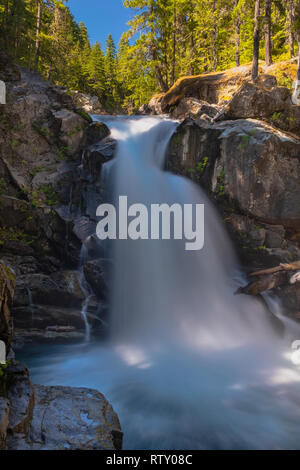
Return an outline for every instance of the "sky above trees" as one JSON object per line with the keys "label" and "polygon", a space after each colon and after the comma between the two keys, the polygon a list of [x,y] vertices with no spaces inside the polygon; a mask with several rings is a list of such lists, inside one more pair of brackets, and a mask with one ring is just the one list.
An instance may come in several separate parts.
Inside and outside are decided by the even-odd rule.
{"label": "sky above trees", "polygon": [[107,37],[110,33],[117,45],[121,37],[122,33],[128,29],[127,24],[132,15],[128,9],[124,8],[122,0],[69,0],[68,5],[77,22],[80,23],[82,20],[86,25],[88,29],[90,41],[93,45],[97,40],[103,48]]}

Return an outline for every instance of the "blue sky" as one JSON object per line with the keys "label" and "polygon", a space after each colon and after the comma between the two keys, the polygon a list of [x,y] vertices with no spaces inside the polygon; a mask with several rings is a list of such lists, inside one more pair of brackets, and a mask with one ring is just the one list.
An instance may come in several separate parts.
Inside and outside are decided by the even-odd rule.
{"label": "blue sky", "polygon": [[111,33],[117,45],[123,32],[128,29],[126,24],[132,16],[132,10],[124,8],[122,0],[69,0],[68,5],[77,22],[83,21],[87,26],[91,42],[99,41],[104,50],[106,38],[110,32]]}

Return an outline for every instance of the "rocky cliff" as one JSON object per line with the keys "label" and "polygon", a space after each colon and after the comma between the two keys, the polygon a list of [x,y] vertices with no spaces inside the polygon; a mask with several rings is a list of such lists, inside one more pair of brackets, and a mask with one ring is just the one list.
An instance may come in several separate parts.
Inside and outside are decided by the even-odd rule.
{"label": "rocky cliff", "polygon": [[[84,304],[87,308],[87,317],[93,332],[101,330],[103,313],[106,308],[105,260],[101,261],[100,249],[93,240],[88,240],[98,267],[89,259],[89,247],[86,256],[80,257],[84,241],[95,232],[95,206],[103,199],[103,191],[99,184],[102,164],[113,156],[114,142],[107,140],[109,132],[105,125],[92,123],[91,119],[78,104],[84,97],[74,97],[66,90],[47,83],[36,73],[13,66],[2,52],[0,58],[1,71],[0,78],[5,81],[7,89],[7,105],[0,105],[0,338],[5,342],[8,354],[6,365],[0,365],[0,449],[120,449],[122,445],[122,434],[118,417],[102,394],[94,390],[63,387],[44,387],[32,384],[27,368],[16,361],[10,344],[18,347],[22,341],[84,338],[85,324],[81,311]],[[98,275],[101,270],[103,283],[99,284]],[[85,280],[84,271],[91,282]]]}
{"label": "rocky cliff", "polygon": [[[115,144],[109,137],[109,131],[103,123],[93,123],[89,115],[78,105],[90,103],[91,109],[95,110],[93,101],[46,82],[36,73],[23,69],[19,70],[6,61],[2,72],[7,88],[7,104],[0,107],[0,254],[3,261],[14,270],[17,276],[13,312],[16,340],[82,338],[85,333],[85,323],[81,313],[83,305],[88,300],[87,316],[92,330],[96,332],[102,329],[102,318],[106,310],[106,294],[103,290],[95,291],[91,288],[93,273],[89,265],[84,269],[82,261],[89,262],[88,258],[80,257],[85,242],[95,231],[96,206],[103,200],[103,190],[99,183],[102,164],[112,158]],[[91,239],[89,245],[98,259],[104,258],[100,247]],[[91,284],[86,281],[84,272],[89,272]]]}

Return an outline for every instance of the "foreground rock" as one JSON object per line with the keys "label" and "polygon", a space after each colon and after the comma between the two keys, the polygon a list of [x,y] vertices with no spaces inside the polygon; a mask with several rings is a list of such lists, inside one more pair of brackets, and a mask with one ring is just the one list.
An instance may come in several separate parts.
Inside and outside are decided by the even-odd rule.
{"label": "foreground rock", "polygon": [[[97,391],[83,388],[57,387],[46,387],[32,384],[27,368],[15,360],[13,352],[11,350],[6,367],[0,366],[0,450],[110,450],[117,450],[122,448],[122,433],[118,417],[103,395]],[[1,288],[0,305],[0,339],[5,341],[9,348],[11,337],[11,318],[10,309],[14,292],[15,277],[8,267],[0,262],[0,284]],[[36,281],[36,296],[49,280],[44,279],[40,282]]]}
{"label": "foreground rock", "polygon": [[31,423],[26,433],[14,432],[7,438],[7,449],[22,450],[118,450],[122,448],[122,434],[118,417],[103,395],[95,390],[82,388],[58,387],[49,387],[34,385],[35,403]]}

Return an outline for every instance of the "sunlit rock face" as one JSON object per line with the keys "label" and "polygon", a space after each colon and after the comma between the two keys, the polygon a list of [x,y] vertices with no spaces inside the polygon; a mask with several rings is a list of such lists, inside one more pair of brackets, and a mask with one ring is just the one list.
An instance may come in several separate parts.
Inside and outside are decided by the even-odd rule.
{"label": "sunlit rock face", "polygon": [[210,125],[203,125],[193,122],[184,122],[173,137],[170,145],[167,163],[167,168],[189,176],[196,181],[204,184],[215,193],[219,192],[221,183],[225,192],[237,205],[243,212],[263,221],[288,227],[300,227],[300,214],[299,210],[300,198],[300,141],[264,123],[254,120],[236,120]]}

